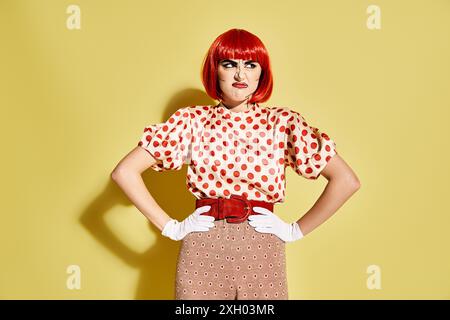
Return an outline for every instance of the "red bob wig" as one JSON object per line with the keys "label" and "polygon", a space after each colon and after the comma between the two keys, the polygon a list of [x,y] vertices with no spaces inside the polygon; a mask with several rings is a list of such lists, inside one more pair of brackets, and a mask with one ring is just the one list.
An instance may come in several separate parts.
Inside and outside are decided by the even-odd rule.
{"label": "red bob wig", "polygon": [[243,29],[231,29],[217,37],[210,47],[204,59],[201,75],[203,84],[208,95],[215,100],[221,100],[221,93],[217,78],[218,61],[225,59],[240,59],[257,61],[261,66],[262,70],[257,89],[250,98],[249,103],[257,103],[267,101],[271,95],[273,87],[273,81],[269,58],[267,50],[261,40],[253,34]]}

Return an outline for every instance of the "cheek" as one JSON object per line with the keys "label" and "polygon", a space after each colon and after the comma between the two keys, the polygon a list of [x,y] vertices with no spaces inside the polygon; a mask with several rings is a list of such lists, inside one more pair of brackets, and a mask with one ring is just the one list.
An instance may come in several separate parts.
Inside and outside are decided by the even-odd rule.
{"label": "cheek", "polygon": [[249,79],[251,79],[253,81],[259,81],[261,75],[261,71],[257,72],[255,72],[249,75]]}
{"label": "cheek", "polygon": [[251,80],[254,85],[257,85],[259,82],[260,78],[260,74],[256,75],[253,75],[251,78]]}
{"label": "cheek", "polygon": [[233,78],[233,74],[230,72],[225,71],[227,70],[220,70],[220,69],[217,71],[217,75],[219,79],[223,80],[227,80],[231,78]]}

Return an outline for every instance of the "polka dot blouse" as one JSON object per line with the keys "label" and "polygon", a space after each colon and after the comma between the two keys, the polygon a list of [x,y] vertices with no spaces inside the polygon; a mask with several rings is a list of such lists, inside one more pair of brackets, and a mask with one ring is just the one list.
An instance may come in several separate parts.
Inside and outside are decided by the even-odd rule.
{"label": "polka dot blouse", "polygon": [[146,126],[138,144],[159,161],[150,168],[157,171],[180,170],[183,164],[189,165],[186,179],[188,189],[197,199],[222,197],[229,198],[231,194],[243,195],[253,200],[260,200],[274,203],[284,202],[286,184],[285,169],[288,165],[299,175],[309,179],[317,179],[329,160],[337,153],[335,142],[325,133],[307,123],[301,114],[286,107],[262,107],[254,103],[249,110],[234,113],[220,103],[214,106],[189,106],[180,108],[170,116],[166,122]]}

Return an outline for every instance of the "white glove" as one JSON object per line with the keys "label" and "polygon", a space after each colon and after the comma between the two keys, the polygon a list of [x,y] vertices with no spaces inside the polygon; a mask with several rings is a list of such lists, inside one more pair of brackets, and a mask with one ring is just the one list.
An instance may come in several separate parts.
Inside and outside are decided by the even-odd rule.
{"label": "white glove", "polygon": [[294,222],[289,224],[285,222],[272,212],[266,208],[260,207],[253,207],[253,210],[258,213],[263,215],[251,215],[248,217],[249,223],[252,227],[255,227],[255,230],[262,233],[271,233],[276,235],[282,240],[286,242],[292,242],[300,239],[304,236],[300,229],[298,223]]}
{"label": "white glove", "polygon": [[203,206],[198,208],[194,212],[181,222],[175,219],[168,221],[165,225],[162,231],[162,235],[170,238],[176,241],[183,239],[188,233],[195,231],[208,231],[212,227],[214,227],[214,222],[215,218],[211,216],[202,216],[199,214],[210,211],[211,206]]}

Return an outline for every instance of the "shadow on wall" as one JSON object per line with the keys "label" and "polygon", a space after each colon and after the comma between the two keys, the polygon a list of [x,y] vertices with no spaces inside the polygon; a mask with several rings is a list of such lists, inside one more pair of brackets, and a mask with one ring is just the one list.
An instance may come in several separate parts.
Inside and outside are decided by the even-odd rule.
{"label": "shadow on wall", "polygon": [[[176,265],[181,241],[174,241],[161,235],[160,230],[148,220],[150,230],[157,235],[155,243],[143,253],[137,253],[120,240],[109,228],[104,217],[115,206],[134,206],[117,184],[108,176],[104,178],[108,180],[106,187],[86,208],[80,217],[80,222],[93,237],[105,247],[131,267],[140,270],[140,275],[136,291],[135,299],[161,299],[170,300],[175,298],[175,287]],[[149,191],[155,200],[168,215],[180,221],[193,212],[195,208],[195,197],[187,190],[186,181],[186,172],[187,168],[185,164],[179,171],[171,171],[157,172],[149,168],[143,174],[143,178]],[[203,91],[191,89],[183,91],[172,99],[165,111],[160,122],[165,122],[178,108],[191,105],[207,105],[216,104]],[[130,141],[130,150],[123,150],[124,155],[136,146],[144,127],[138,127],[136,140]],[[141,214],[137,209],[137,214]]]}

